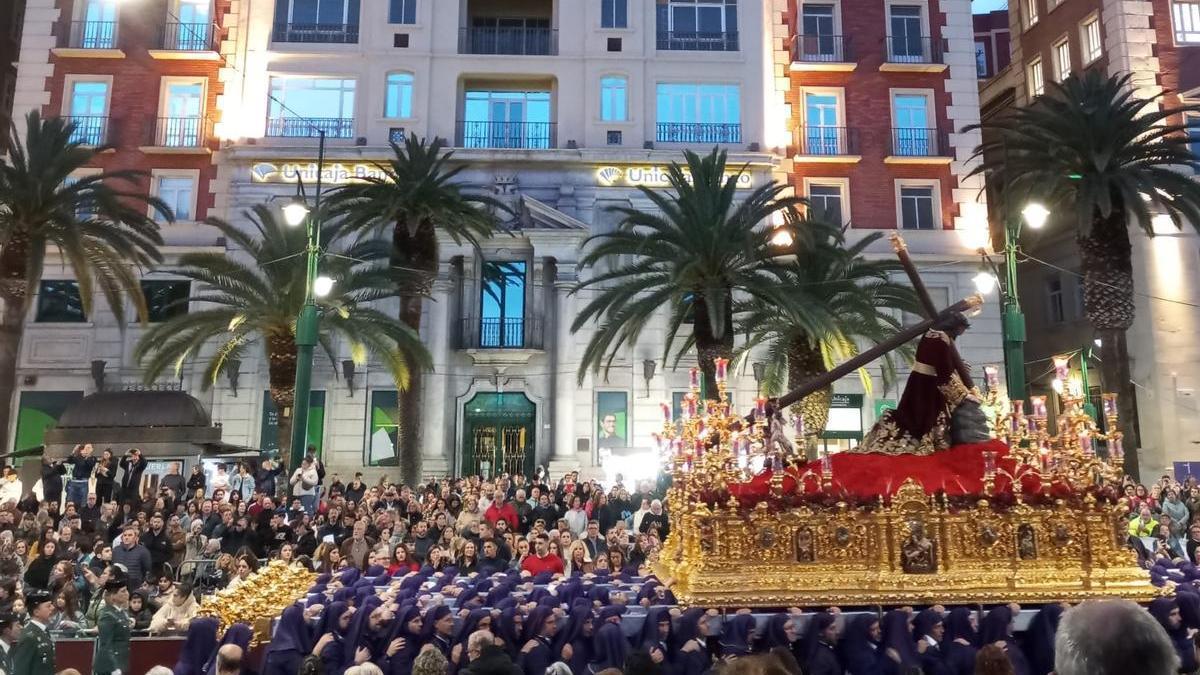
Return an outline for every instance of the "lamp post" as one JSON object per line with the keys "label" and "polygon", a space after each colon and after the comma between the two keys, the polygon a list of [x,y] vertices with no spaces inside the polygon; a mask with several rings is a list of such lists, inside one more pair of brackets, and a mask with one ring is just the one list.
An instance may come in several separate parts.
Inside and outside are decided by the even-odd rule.
{"label": "lamp post", "polygon": [[313,209],[309,209],[301,196],[283,208],[285,222],[290,226],[296,227],[303,223],[306,227],[306,275],[304,303],[298,315],[295,336],[297,355],[289,470],[293,470],[298,467],[307,449],[308,417],[311,395],[313,356],[319,333],[319,313],[315,298],[328,294],[332,289],[333,281],[328,277],[318,276],[318,266],[320,255],[320,206],[325,148],[325,131],[317,130],[319,139],[316,183]]}
{"label": "lamp post", "polygon": [[[1043,205],[1031,201],[1022,210],[1019,217],[1006,217],[1004,224],[1004,272],[1002,322],[1002,332],[1004,345],[1007,392],[1010,400],[1024,400],[1026,387],[1024,360],[1024,344],[1026,340],[1025,319],[1020,305],[1017,282],[1017,258],[1019,251],[1019,239],[1024,224],[1035,230],[1043,227],[1050,213]],[[986,228],[981,231],[969,229],[964,231],[964,239],[968,245],[980,252],[986,264],[994,270],[995,266],[986,253],[988,238]],[[997,286],[997,274],[985,269],[973,278],[980,293],[988,294]]]}

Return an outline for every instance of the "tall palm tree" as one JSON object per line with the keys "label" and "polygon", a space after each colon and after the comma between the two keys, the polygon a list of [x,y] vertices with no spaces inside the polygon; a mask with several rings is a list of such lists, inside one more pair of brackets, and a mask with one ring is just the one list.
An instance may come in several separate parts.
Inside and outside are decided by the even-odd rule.
{"label": "tall palm tree", "polygon": [[[307,243],[305,229],[283,226],[268,207],[258,206],[248,215],[252,228],[240,228],[216,219],[207,221],[247,255],[216,253],[193,253],[182,255],[172,272],[195,282],[188,301],[204,304],[198,309],[150,327],[134,349],[148,383],[170,368],[178,372],[187,360],[197,358],[205,361],[202,385],[207,390],[224,370],[258,342],[267,363],[270,396],[280,414],[278,447],[287,448],[291,437],[291,416],[285,413],[293,408],[297,354],[295,339],[296,318],[304,302],[307,273],[302,261]],[[417,333],[402,322],[369,305],[374,301],[397,296],[387,261],[389,248],[367,240],[349,245],[331,225],[321,234],[327,248],[321,263],[322,273],[336,280],[331,294],[316,299],[321,312],[319,344],[337,370],[332,337],[339,336],[351,344],[352,359],[361,364],[370,352],[381,359],[399,389],[409,386],[412,372],[431,363]]]}
{"label": "tall palm tree", "polygon": [[[984,173],[990,182],[1003,187],[1005,203],[1011,206],[1031,197],[1045,200],[1063,224],[1074,224],[1083,270],[1084,311],[1101,341],[1102,374],[1106,388],[1117,392],[1122,432],[1131,451],[1137,449],[1135,392],[1130,378],[1126,333],[1134,321],[1135,305],[1129,227],[1131,220],[1152,237],[1155,214],[1164,214],[1179,228],[1184,219],[1200,229],[1200,185],[1185,169],[1199,160],[1190,150],[1182,113],[1200,111],[1196,105],[1160,109],[1160,97],[1140,98],[1134,92],[1129,74],[1109,77],[1092,70],[1049,86],[1046,94],[994,121],[979,126],[990,138],[975,150],[984,160],[974,173]],[[1126,454],[1129,472],[1136,475],[1138,468],[1136,452]]]}
{"label": "tall palm tree", "polygon": [[[495,232],[497,224],[494,211],[502,205],[488,196],[466,191],[458,177],[464,166],[450,167],[449,162],[453,153],[445,151],[446,143],[441,137],[429,142],[413,134],[405,139],[403,146],[392,143],[393,157],[381,168],[383,176],[339,187],[329,195],[330,213],[342,220],[347,230],[374,233],[391,232],[391,263],[396,272],[395,282],[400,298],[400,319],[415,332],[419,333],[423,301],[430,293],[439,265],[438,235],[447,236],[457,244],[466,242],[475,247]],[[414,485],[420,477],[421,369],[414,369],[410,374],[409,388],[399,396],[399,440],[401,480]]]}
{"label": "tall palm tree", "polygon": [[[741,355],[758,348],[766,348],[764,387],[770,395],[796,388],[805,381],[858,354],[860,343],[876,343],[893,335],[901,328],[900,311],[919,313],[922,307],[911,286],[892,280],[904,272],[902,266],[894,260],[870,260],[864,252],[884,235],[880,232],[872,233],[847,247],[844,228],[809,219],[796,224],[812,232],[810,245],[784,269],[782,283],[788,300],[783,306],[754,299],[738,304],[738,330],[749,335],[747,343],[738,350]],[[826,427],[832,396],[832,385],[809,395],[793,406],[794,411],[802,415],[810,434],[822,432]],[[912,351],[903,349],[885,354],[882,372],[885,389],[893,384],[897,361]],[[872,380],[865,367],[858,372],[865,388],[869,391]]]}
{"label": "tall palm tree", "polygon": [[74,273],[84,313],[91,315],[97,290],[122,326],[125,318],[124,297],[132,298],[139,319],[146,320],[147,309],[135,267],[147,267],[161,260],[159,226],[149,211],[167,220],[174,217],[162,200],[146,196],[143,185],[146,173],[134,171],[108,171],[78,175],[105,147],[86,147],[72,140],[76,126],[59,118],[43,119],[35,110],[26,117],[26,134],[22,140],[14,123],[9,131],[9,156],[0,160],[0,298],[4,305],[0,319],[0,451],[5,449],[19,353],[26,315],[42,279],[47,249],[54,248]]}
{"label": "tall palm tree", "polygon": [[[658,210],[644,211],[622,206],[612,209],[623,217],[617,230],[589,237],[590,248],[581,261],[581,267],[593,267],[605,260],[614,266],[576,285],[575,292],[590,291],[594,294],[572,324],[573,333],[592,323],[598,324],[585,350],[578,375],[606,370],[616,356],[634,345],[648,322],[664,308],[668,311],[663,357],[665,363],[674,353],[677,358],[694,346],[705,381],[705,395],[716,397],[714,358],[731,358],[734,346],[734,299],[741,296],[782,305],[787,291],[782,287],[768,223],[774,214],[797,209],[804,200],[784,195],[787,186],[772,183],[758,187],[741,198],[737,194],[737,171],[726,174],[726,152],[715,150],[704,157],[685,151],[686,167],[674,162],[667,168],[668,190],[639,189]],[[691,337],[675,341],[684,322],[691,325]]]}

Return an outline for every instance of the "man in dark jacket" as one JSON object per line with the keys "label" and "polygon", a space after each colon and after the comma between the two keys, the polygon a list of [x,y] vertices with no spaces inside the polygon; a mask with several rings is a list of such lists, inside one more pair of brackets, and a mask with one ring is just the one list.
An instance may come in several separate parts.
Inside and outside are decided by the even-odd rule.
{"label": "man in dark jacket", "polygon": [[141,536],[140,543],[149,551],[151,560],[151,572],[157,576],[163,574],[163,567],[170,559],[173,552],[171,542],[166,533],[163,514],[155,512],[149,522],[149,527]]}
{"label": "man in dark jacket", "polygon": [[459,671],[463,675],[523,675],[522,671],[511,659],[504,649],[495,645],[495,636],[488,630],[479,630],[469,636],[467,646],[467,666]]}
{"label": "man in dark jacket", "polygon": [[119,465],[124,471],[121,481],[121,499],[123,503],[132,503],[135,507],[141,504],[141,481],[148,462],[143,458],[140,449],[133,448],[120,460]]}
{"label": "man in dark jacket", "polygon": [[122,533],[120,544],[113,549],[112,561],[125,567],[127,576],[128,586],[131,590],[135,590],[141,586],[146,575],[151,570],[152,562],[149,550],[138,542],[137,528],[133,527],[126,527]]}
{"label": "man in dark jacket", "polygon": [[270,459],[264,459],[255,475],[255,479],[256,489],[265,495],[271,497],[276,497],[276,478],[282,471],[281,467],[276,467]]}
{"label": "man in dark jacket", "polygon": [[41,475],[43,486],[43,501],[61,503],[63,487],[62,476],[66,475],[66,469],[61,461],[54,460],[43,455],[41,470]]}

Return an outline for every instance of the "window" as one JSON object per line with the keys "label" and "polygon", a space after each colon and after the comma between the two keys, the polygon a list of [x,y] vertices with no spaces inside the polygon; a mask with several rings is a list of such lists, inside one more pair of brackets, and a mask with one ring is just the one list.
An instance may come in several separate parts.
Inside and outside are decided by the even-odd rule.
{"label": "window", "polygon": [[975,56],[977,73],[977,77],[982,78],[988,77],[989,73],[987,62],[987,44],[982,41],[975,41]]}
{"label": "window", "polygon": [[810,204],[810,214],[814,217],[836,225],[842,225],[847,221],[845,207],[844,183],[824,183],[815,181],[807,184],[808,197]]}
{"label": "window", "polygon": [[88,145],[99,145],[104,142],[108,108],[108,98],[111,84],[107,81],[97,81],[79,80],[71,83],[69,91],[69,101],[70,119],[76,126],[71,141]]}
{"label": "window", "polygon": [[901,181],[897,184],[898,201],[899,205],[900,225],[902,229],[921,230],[930,230],[937,229],[940,223],[940,209],[936,183],[921,183]]}
{"label": "window", "polygon": [[164,78],[163,88],[163,99],[156,131],[155,145],[162,147],[197,147],[207,140],[202,125],[204,106],[204,83],[200,81],[182,81]]}
{"label": "window", "polygon": [[368,438],[364,446],[364,466],[394,466],[398,464],[398,437],[400,425],[399,399],[397,390],[371,390],[370,403]]}
{"label": "window", "polygon": [[462,126],[462,146],[470,148],[500,148],[545,149],[553,147],[555,142],[550,91],[498,91],[476,90],[466,92],[464,105],[465,119]]}
{"label": "window", "polygon": [[740,86],[735,84],[659,83],[657,87],[656,107],[657,111],[656,140],[663,142],[706,143],[737,143],[741,141],[740,110]]}
{"label": "window", "polygon": [[187,51],[200,51],[215,50],[212,40],[212,0],[172,0],[168,5],[168,21],[165,26],[163,49]]}
{"label": "window", "polygon": [[1026,19],[1026,27],[1030,27],[1036,24],[1039,19],[1039,15],[1038,0],[1025,0],[1024,4]]}
{"label": "window", "polygon": [[1081,49],[1084,65],[1089,64],[1099,58],[1102,52],[1102,45],[1100,29],[1100,22],[1098,16],[1094,15],[1084,21],[1081,27],[1080,35],[1081,41]]}
{"label": "window", "polygon": [[1172,4],[1172,17],[1176,44],[1200,44],[1200,0],[1175,0]]}
{"label": "window", "polygon": [[1040,58],[1036,58],[1028,65],[1028,78],[1027,87],[1030,98],[1044,94],[1044,85],[1042,63]]}
{"label": "window", "polygon": [[384,115],[388,118],[412,118],[413,75],[409,73],[389,73],[386,78],[385,97],[385,108]]}
{"label": "window", "polygon": [[266,135],[280,137],[316,137],[321,129],[329,136],[337,138],[348,138],[353,136],[354,130],[355,80],[334,78],[285,77],[277,76],[270,79],[269,121]]}
{"label": "window", "polygon": [[1046,302],[1047,320],[1051,323],[1063,323],[1066,319],[1063,283],[1061,276],[1057,273],[1047,277],[1045,285],[1046,291]]}
{"label": "window", "polygon": [[737,34],[737,0],[668,0],[656,3],[657,17],[658,49],[681,50],[737,51],[738,47]]}
{"label": "window", "polygon": [[[189,221],[194,219],[195,180],[192,176],[169,175],[155,176],[155,196],[164,201],[171,210],[177,221]],[[164,217],[155,210],[155,218],[160,220]]]}
{"label": "window", "polygon": [[601,5],[601,26],[605,28],[626,28],[627,24],[628,4],[627,0],[602,0]]}
{"label": "window", "polygon": [[894,126],[892,153],[898,156],[936,156],[936,135],[930,119],[929,102],[932,95],[906,92],[892,94],[892,113]]}
{"label": "window", "polygon": [[35,322],[44,323],[81,323],[86,321],[78,285],[75,280],[42,280],[40,284],[36,306]]}
{"label": "window", "polygon": [[620,76],[608,76],[601,79],[601,120],[606,121],[627,121],[627,79]]}
{"label": "window", "polygon": [[1053,51],[1053,59],[1056,82],[1061,82],[1069,77],[1072,69],[1071,64],[1070,47],[1067,39],[1063,38],[1060,42],[1055,43]]}
{"label": "window", "polygon": [[843,60],[840,47],[840,36],[838,36],[835,21],[835,8],[833,4],[821,3],[804,3],[801,7],[800,27],[802,34],[796,37],[800,42],[800,55],[807,60],[821,60],[838,61]]}
{"label": "window", "polygon": [[416,23],[416,8],[417,0],[390,0],[389,17],[389,23],[394,24],[406,24],[410,25]]}
{"label": "window", "polygon": [[908,5],[894,4],[888,6],[889,18],[889,47],[888,56],[890,61],[905,63],[919,63],[927,61],[923,23],[923,7],[919,5]]}
{"label": "window", "polygon": [[524,346],[524,315],[526,262],[500,262],[488,261],[483,264],[480,323],[480,348],[520,348]]}
{"label": "window", "polygon": [[804,91],[803,106],[804,124],[801,134],[801,155],[843,155],[849,153],[845,129],[841,123],[842,115],[842,98],[840,92],[830,91]]}
{"label": "window", "polygon": [[273,39],[278,42],[317,43],[357,43],[358,38],[360,11],[360,0],[276,0]]}
{"label": "window", "polygon": [[119,0],[84,0],[80,15],[81,19],[71,25],[70,46],[88,49],[111,49],[117,47],[118,9]]}
{"label": "window", "polygon": [[142,280],[140,285],[147,304],[148,314],[148,320],[152,323],[162,322],[188,313],[188,299],[190,295],[190,282],[174,280]]}

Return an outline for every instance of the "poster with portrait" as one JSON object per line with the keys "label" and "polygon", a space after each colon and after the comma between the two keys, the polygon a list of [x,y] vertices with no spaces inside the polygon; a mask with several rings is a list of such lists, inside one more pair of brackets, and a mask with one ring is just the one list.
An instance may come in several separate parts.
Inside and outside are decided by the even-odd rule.
{"label": "poster with portrait", "polygon": [[597,392],[596,409],[596,426],[597,448],[602,449],[623,448],[629,446],[628,401],[628,392],[603,391]]}

